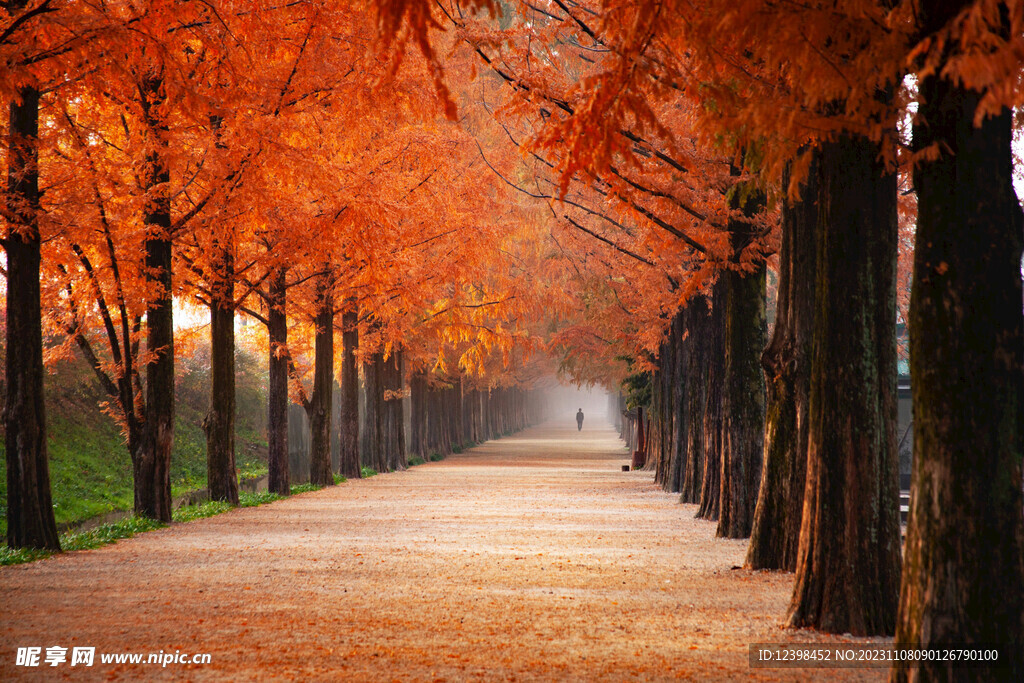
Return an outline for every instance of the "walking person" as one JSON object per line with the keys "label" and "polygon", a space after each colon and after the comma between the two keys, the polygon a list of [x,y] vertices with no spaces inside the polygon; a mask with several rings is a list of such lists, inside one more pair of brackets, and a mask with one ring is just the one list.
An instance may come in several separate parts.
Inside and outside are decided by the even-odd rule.
{"label": "walking person", "polygon": [[582,431],[582,426],[584,419],[584,414],[581,407],[576,414],[576,419],[578,427],[578,431]]}

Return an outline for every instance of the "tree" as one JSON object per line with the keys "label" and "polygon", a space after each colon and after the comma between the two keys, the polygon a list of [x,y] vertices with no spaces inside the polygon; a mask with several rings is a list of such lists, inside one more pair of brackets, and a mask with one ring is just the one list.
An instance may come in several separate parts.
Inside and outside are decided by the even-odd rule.
{"label": "tree", "polygon": [[203,424],[207,439],[207,485],[211,500],[225,501],[234,505],[238,505],[238,484],[235,462],[235,245],[233,231],[229,231],[223,243],[214,242],[213,281],[210,288],[211,374],[210,407]]}
{"label": "tree", "polygon": [[[765,262],[759,254],[752,263],[742,261],[747,244],[757,238],[757,225],[749,220],[737,219],[730,223],[730,240],[733,251],[732,267],[720,273],[725,289],[725,325],[723,341],[725,354],[722,417],[722,463],[719,525],[717,531],[718,536],[743,539],[750,535],[760,480],[764,440],[764,378],[759,362],[758,351],[764,348],[766,324],[765,301]],[[734,202],[739,203],[745,217],[753,218],[763,206],[765,198],[762,192],[741,187],[737,187]]]}
{"label": "tree", "polygon": [[812,626],[835,633],[884,634],[893,632],[899,583],[900,543],[898,500],[898,466],[895,429],[896,402],[895,295],[896,245],[896,178],[878,159],[877,145],[863,138],[843,136],[822,146],[818,183],[820,190],[815,321],[810,377],[808,461],[794,595],[788,622],[793,626]]}
{"label": "tree", "polygon": [[342,315],[342,345],[340,419],[339,423],[340,437],[340,474],[348,478],[359,478],[361,474],[359,447],[359,391],[356,353],[359,343],[358,310],[354,301],[349,298],[347,308]]}
{"label": "tree", "polygon": [[1024,454],[1024,323],[1022,319],[1021,257],[1024,246],[1024,217],[1012,184],[1010,105],[1020,106],[1020,62],[1001,60],[1024,42],[1024,26],[1020,3],[922,2],[918,67],[920,102],[913,130],[913,146],[920,158],[913,175],[918,197],[918,221],[910,311],[910,356],[914,413],[914,455],[909,516],[896,639],[897,646],[915,648],[981,644],[1001,645],[999,666],[964,669],[947,662],[921,661],[895,664],[891,680],[954,678],[961,680],[1019,680],[1024,674],[1024,520],[1021,471]]}
{"label": "tree", "polygon": [[33,84],[21,87],[9,107],[10,117],[6,218],[9,227],[3,245],[7,259],[7,314],[5,371],[6,387],[4,418],[7,473],[7,544],[12,547],[30,547],[60,550],[51,501],[43,388],[43,354],[40,289],[39,172],[38,131],[39,91]]}
{"label": "tree", "polygon": [[267,303],[268,353],[269,376],[268,389],[268,490],[283,496],[290,493],[290,479],[288,453],[288,352],[287,339],[288,331],[286,305],[287,285],[287,268],[279,266],[269,280]]}
{"label": "tree", "polygon": [[405,436],[402,409],[404,366],[400,349],[393,349],[387,354],[382,350],[373,353],[363,366],[363,374],[365,379],[366,399],[365,419],[363,429],[363,464],[381,472],[401,470],[406,468]]}
{"label": "tree", "polygon": [[143,186],[147,193],[143,220],[147,230],[145,245],[146,280],[151,292],[146,318],[146,343],[151,359],[146,365],[146,418],[137,450],[132,454],[135,486],[135,513],[166,522],[171,522],[170,463],[174,434],[174,342],[171,221],[168,187],[170,174],[166,164],[166,143],[161,134],[168,130],[162,112],[166,97],[160,65],[152,65],[150,71],[142,76],[139,85],[148,146],[143,173]]}
{"label": "tree", "polygon": [[310,483],[319,486],[330,486],[334,484],[330,450],[330,439],[334,377],[334,323],[335,313],[334,298],[335,276],[328,262],[316,280],[316,305],[313,323],[315,330],[315,358],[313,391],[311,396],[300,395],[311,425]]}
{"label": "tree", "polygon": [[[813,159],[798,197],[787,196],[782,212],[782,242],[780,252],[778,296],[774,332],[762,358],[768,388],[763,469],[751,536],[745,563],[751,569],[783,569],[795,572],[799,545],[806,477],[809,428],[810,371],[814,322],[814,288],[816,280],[818,196],[816,163]],[[787,173],[782,185],[789,185]]]}

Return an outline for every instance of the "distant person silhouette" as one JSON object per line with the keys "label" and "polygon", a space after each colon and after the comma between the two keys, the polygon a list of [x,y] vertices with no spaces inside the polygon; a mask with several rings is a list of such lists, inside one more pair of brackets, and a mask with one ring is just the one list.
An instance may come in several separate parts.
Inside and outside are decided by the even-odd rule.
{"label": "distant person silhouette", "polygon": [[584,419],[584,414],[581,407],[576,414],[576,419],[578,427],[578,431],[582,431],[582,426]]}

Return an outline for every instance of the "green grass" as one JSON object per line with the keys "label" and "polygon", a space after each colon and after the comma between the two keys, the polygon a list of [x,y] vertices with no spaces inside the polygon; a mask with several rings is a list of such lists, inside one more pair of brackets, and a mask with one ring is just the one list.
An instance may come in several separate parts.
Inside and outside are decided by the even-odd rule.
{"label": "green grass", "polygon": [[[165,527],[165,523],[141,517],[130,516],[121,520],[85,531],[64,533],[60,537],[61,547],[65,552],[97,548],[140,533]],[[234,508],[230,504],[220,501],[209,501],[202,503],[184,506],[172,512],[173,523],[184,523],[224,513]],[[45,558],[54,553],[46,550],[26,549],[13,549],[0,544],[0,566],[26,563]],[[281,495],[264,491],[255,493],[241,492],[239,507],[253,507],[284,499]],[[321,489],[311,484],[298,484],[291,487],[292,495]],[[345,482],[346,478],[335,475],[336,483]]]}
{"label": "green grass", "polygon": [[[60,542],[63,550],[70,551],[94,549],[143,532],[164,527],[164,523],[145,518],[130,516],[116,522],[80,532],[69,532],[61,535]],[[0,547],[0,565],[11,565],[34,561],[51,555],[51,551],[31,549],[11,549],[5,545]]]}
{"label": "green grass", "polygon": [[13,549],[3,544],[0,548],[0,566],[4,566],[27,563],[48,557],[52,554],[50,551],[24,548],[18,549]]}
{"label": "green grass", "polygon": [[205,502],[183,506],[173,511],[172,516],[173,521],[179,523],[183,523],[216,515],[230,510],[233,506],[226,502],[220,501],[207,501]]}
{"label": "green grass", "polygon": [[[181,523],[212,516],[228,511],[233,507],[229,503],[221,501],[206,501],[206,502],[180,507],[171,514],[174,522]],[[266,491],[253,493],[247,492],[239,492],[239,507],[245,508],[257,506],[283,499],[284,496]]]}
{"label": "green grass", "polygon": [[[111,418],[100,410],[99,403],[110,400],[99,388],[90,368],[77,359],[57,363],[45,378],[50,480],[55,519],[58,524],[76,523],[114,511],[131,510],[133,503],[132,465],[124,438]],[[172,497],[206,487],[206,440],[201,425],[206,412],[209,376],[205,356],[198,354],[196,358],[182,359],[177,373],[175,439],[171,462]],[[260,360],[242,352],[238,357],[240,380],[237,387],[238,415],[236,426],[236,466],[240,479],[253,478],[266,474],[266,443],[261,427],[265,408],[265,381]],[[0,438],[0,535],[6,535],[6,467],[3,442]]]}
{"label": "green grass", "polygon": [[378,474],[376,470],[367,466],[361,466],[361,477],[365,479],[365,478],[369,478]]}
{"label": "green grass", "polygon": [[407,459],[407,463],[409,467],[420,465],[424,464],[426,461],[421,457],[417,456],[413,456]]}
{"label": "green grass", "polygon": [[[206,436],[201,427],[205,414],[205,407],[200,408],[180,403],[176,406],[175,423],[175,439],[171,462],[172,496],[177,496],[207,487]],[[257,478],[268,473],[267,463],[256,455],[259,448],[267,446],[264,439],[250,430],[239,428],[236,431],[236,471],[239,479]]]}
{"label": "green grass", "polygon": [[430,453],[429,460],[432,462],[436,462],[444,460],[445,456],[437,452]]}
{"label": "green grass", "polygon": [[[98,414],[94,420],[82,415],[67,416],[54,412],[48,419],[48,449],[50,457],[49,466],[55,520],[58,524],[82,520],[116,510],[130,509],[133,504],[132,466],[128,452],[120,433],[109,418]],[[3,526],[6,532],[6,515]]]}
{"label": "green grass", "polygon": [[267,491],[250,493],[248,492],[241,492],[239,496],[240,500],[240,507],[244,508],[257,506],[284,499],[285,496]]}
{"label": "green grass", "polygon": [[68,551],[93,549],[116,542],[118,540],[131,537],[138,533],[149,531],[166,526],[164,523],[146,518],[130,516],[116,522],[103,525],[83,532],[68,532],[62,539],[62,547]]}

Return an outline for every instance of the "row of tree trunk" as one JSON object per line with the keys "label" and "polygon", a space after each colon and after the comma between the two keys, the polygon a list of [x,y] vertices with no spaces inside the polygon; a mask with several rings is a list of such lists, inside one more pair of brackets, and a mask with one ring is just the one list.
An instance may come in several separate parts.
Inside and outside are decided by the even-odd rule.
{"label": "row of tree trunk", "polygon": [[[797,572],[788,623],[841,633],[897,635],[898,644],[917,647],[973,643],[1004,643],[999,679],[1019,680],[1024,669],[1024,536],[1021,463],[1024,450],[1024,341],[1022,326],[1021,261],[1024,221],[1011,184],[1009,112],[975,126],[969,114],[979,95],[934,78],[923,81],[922,124],[915,128],[915,148],[939,147],[954,152],[920,166],[915,175],[919,212],[910,321],[914,440],[911,506],[905,559],[901,561],[896,434],[895,276],[897,249],[896,178],[879,159],[877,143],[849,134],[818,146],[799,198],[784,204],[777,317],[771,341],[764,347],[755,328],[762,326],[760,275],[725,270],[708,295],[695,299],[673,319],[654,378],[649,460],[662,487],[699,506],[696,516],[718,520],[719,536],[751,537],[746,566]],[[919,667],[931,678],[952,675],[948,661],[898,665],[893,677],[904,681]],[[957,675],[979,680],[993,675],[992,669],[956,669]]]}
{"label": "row of tree trunk", "polygon": [[699,505],[696,516],[717,521],[719,537],[751,538],[747,566],[797,571],[789,624],[864,635],[894,632],[900,571],[896,413],[895,284],[896,243],[896,178],[878,161],[874,143],[862,138],[840,138],[816,151],[810,177],[799,200],[789,202],[784,209],[777,318],[772,340],[765,345],[764,271],[723,270],[707,297],[698,297],[676,315],[660,351],[660,366],[653,380],[651,459],[663,489],[680,493],[680,501]]}
{"label": "row of tree trunk", "polygon": [[534,392],[517,387],[483,390],[468,386],[462,377],[449,378],[447,382],[432,381],[425,372],[419,371],[410,376],[411,408],[411,433],[409,454],[426,460],[435,455],[444,456],[482,442],[518,431],[539,421],[543,414],[543,403]]}
{"label": "row of tree trunk", "polygon": [[374,353],[364,366],[365,393],[366,397],[362,445],[362,463],[378,472],[404,470],[407,466],[403,410],[404,382],[404,369],[403,354],[398,350],[386,358],[382,352]]}

